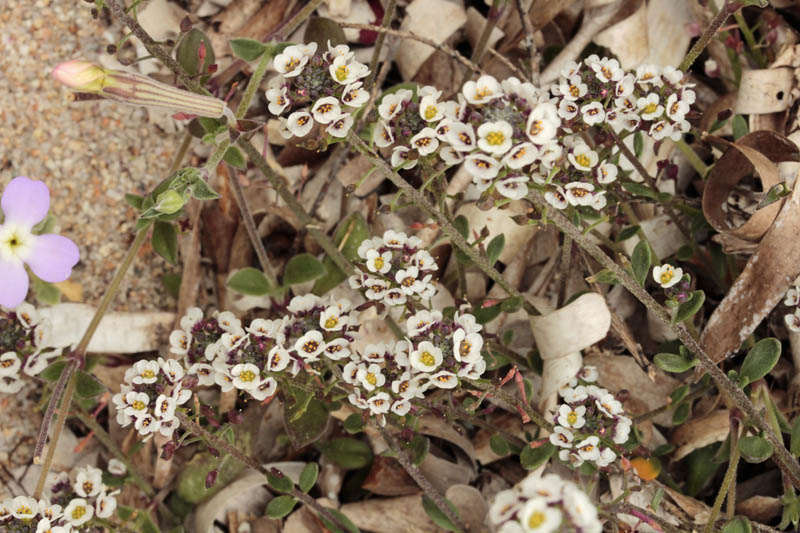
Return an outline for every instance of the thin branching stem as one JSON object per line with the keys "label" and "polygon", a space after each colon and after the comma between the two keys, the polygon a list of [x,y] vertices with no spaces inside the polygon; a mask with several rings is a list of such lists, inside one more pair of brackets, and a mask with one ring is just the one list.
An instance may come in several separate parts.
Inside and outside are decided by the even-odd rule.
{"label": "thin branching stem", "polygon": [[722,7],[702,33],[700,37],[691,48],[678,68],[682,71],[686,72],[705,48],[730,15],[739,9],[740,5],[737,1],[727,0]]}
{"label": "thin branching stem", "polygon": [[[386,32],[378,33],[369,67],[370,72],[364,84],[367,89],[371,88],[373,83],[376,78],[376,74],[378,63],[380,59],[380,54],[387,36]],[[381,25],[382,28],[389,28],[395,15],[397,0],[388,0],[384,13]]]}
{"label": "thin branching stem", "polygon": [[[481,33],[471,56],[471,61],[479,66],[491,37],[491,34],[496,27],[505,4],[507,0],[493,0],[492,5],[490,6],[486,22]],[[462,86],[472,77],[472,72],[467,71],[464,76],[460,85]]]}

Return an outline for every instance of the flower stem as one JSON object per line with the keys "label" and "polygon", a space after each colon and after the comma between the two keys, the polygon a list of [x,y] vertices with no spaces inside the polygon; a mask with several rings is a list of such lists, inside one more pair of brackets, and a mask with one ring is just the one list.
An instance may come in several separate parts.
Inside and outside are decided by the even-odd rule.
{"label": "flower stem", "polygon": [[548,431],[552,431],[553,427],[545,418],[528,404],[522,401],[512,394],[507,393],[497,386],[483,380],[475,380],[462,377],[462,381],[477,389],[488,392],[493,397],[515,408],[519,407],[525,412],[534,424]]}
{"label": "flower stem", "polygon": [[[377,68],[380,57],[380,53],[386,38],[386,33],[379,33],[375,43],[373,54],[370,63],[369,68],[370,72],[363,86],[368,89],[372,86],[374,80],[377,74]],[[388,28],[391,24],[396,10],[397,0],[388,0],[388,3],[385,8],[381,26],[384,28]]]}
{"label": "flower stem", "polygon": [[757,44],[753,33],[743,16],[740,10],[734,13],[734,17],[750,50],[758,68],[762,69],[766,68],[767,64]]}
{"label": "flower stem", "polygon": [[705,48],[725,21],[726,21],[730,14],[738,10],[739,5],[737,2],[728,0],[725,4],[714,17],[702,34],[689,51],[678,68],[681,71],[686,72]]}
{"label": "flower stem", "polygon": [[540,57],[534,41],[534,37],[535,31],[531,22],[530,17],[531,2],[528,0],[515,0],[516,7],[521,20],[522,26],[525,33],[524,42],[529,54],[529,63],[530,80],[536,85],[538,85],[539,71],[539,65]]}
{"label": "flower stem", "polygon": [[737,468],[740,457],[740,452],[738,444],[738,437],[737,435],[738,429],[734,429],[735,425],[732,424],[730,436],[731,436],[731,447],[729,463],[721,485],[714,502],[709,519],[702,533],[711,533],[724,501],[735,481]]}
{"label": "flower stem", "polygon": [[689,145],[682,139],[675,143],[678,148],[687,160],[699,175],[704,179],[708,173],[709,168]]}
{"label": "flower stem", "polygon": [[235,112],[236,119],[242,119],[245,115],[266,73],[268,67],[273,57],[273,55],[264,51],[255,70],[248,83],[243,96]]}
{"label": "flower stem", "polygon": [[[549,219],[563,232],[573,237],[574,241],[606,268],[613,272],[622,285],[673,331],[688,350],[697,357],[701,366],[710,376],[721,393],[729,398],[731,402],[741,409],[754,424],[761,430],[774,446],[775,452],[774,459],[783,473],[789,478],[794,486],[800,488],[800,465],[785,447],[783,442],[759,413],[741,389],[726,376],[717,366],[684,324],[672,324],[671,318],[664,307],[657,302],[628,272],[616,263],[598,246],[589,239],[559,212],[552,210],[548,214]],[[548,204],[539,191],[531,191],[529,198],[540,209],[546,209]]]}

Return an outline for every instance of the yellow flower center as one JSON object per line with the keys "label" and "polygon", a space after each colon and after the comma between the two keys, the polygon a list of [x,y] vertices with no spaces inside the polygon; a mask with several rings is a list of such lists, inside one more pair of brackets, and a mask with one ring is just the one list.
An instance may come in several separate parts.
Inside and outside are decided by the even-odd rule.
{"label": "yellow flower center", "polygon": [[303,346],[303,350],[308,353],[312,353],[318,349],[319,343],[315,341],[307,341]]}
{"label": "yellow flower center", "polygon": [[8,368],[14,363],[14,359],[6,359],[8,360],[3,360],[0,364],[3,368]]}
{"label": "yellow flower center", "polygon": [[334,344],[336,345],[332,345],[327,348],[328,353],[337,353],[342,350],[342,346],[338,344]]}
{"label": "yellow flower center", "polygon": [[493,131],[488,134],[486,138],[487,142],[491,145],[494,146],[502,145],[505,140],[505,135],[501,132]]}
{"label": "yellow flower center", "polygon": [[578,97],[580,94],[579,88],[578,87],[574,85],[570,85],[569,90],[570,95],[574,97]]}
{"label": "yellow flower center", "polygon": [[435,106],[431,105],[426,108],[424,115],[426,120],[431,120],[435,117],[437,112],[437,108]]}
{"label": "yellow flower center", "polygon": [[380,270],[384,265],[384,261],[382,257],[377,257],[374,261],[374,265],[376,269]]}
{"label": "yellow flower center", "polygon": [[567,416],[567,420],[570,426],[574,425],[577,421],[578,420],[578,416],[576,412],[575,411],[571,411]]}
{"label": "yellow flower center", "polygon": [[475,93],[475,98],[478,99],[482,99],[493,94],[492,90],[491,89],[487,87],[482,87],[484,88],[476,88]]}
{"label": "yellow flower center", "polygon": [[335,74],[336,77],[339,82],[343,81],[348,77],[349,71],[348,67],[345,65],[341,65],[336,69]]}
{"label": "yellow flower center", "polygon": [[672,271],[664,271],[660,276],[660,280],[662,284],[665,284],[671,281],[674,276],[674,272]]}
{"label": "yellow flower center", "polygon": [[367,373],[365,379],[370,385],[375,386],[377,382],[377,377],[372,373]]}
{"label": "yellow flower center", "polygon": [[542,525],[545,521],[545,517],[544,513],[540,511],[535,511],[530,517],[528,521],[528,527],[531,529],[536,529]]}
{"label": "yellow flower center", "polygon": [[435,363],[435,358],[430,352],[426,351],[422,353],[420,357],[420,361],[426,366],[433,366]]}
{"label": "yellow flower center", "polygon": [[519,148],[517,151],[512,154],[511,159],[513,160],[517,160],[523,157],[526,153],[526,148],[522,147],[524,148]]}
{"label": "yellow flower center", "polygon": [[543,131],[543,121],[539,120],[535,121],[533,121],[529,129],[529,134],[532,135],[536,135]]}
{"label": "yellow flower center", "polygon": [[655,112],[657,109],[658,105],[655,103],[651,103],[646,106],[645,107],[643,111],[647,114],[651,114]]}
{"label": "yellow flower center", "polygon": [[608,67],[603,67],[602,66],[601,71],[606,79],[611,79],[612,75],[612,73]]}
{"label": "yellow flower center", "polygon": [[447,375],[443,375],[438,377],[437,376],[437,380],[442,383],[446,383],[446,382],[450,381],[451,376]]}
{"label": "yellow flower center", "polygon": [[575,188],[573,189],[572,190],[572,194],[576,197],[581,198],[585,196],[590,192],[585,189],[581,188]]}
{"label": "yellow flower center", "polygon": [[407,287],[411,287],[414,283],[415,279],[411,277],[405,277],[401,283],[402,286]]}
{"label": "yellow flower center", "polygon": [[32,514],[32,509],[24,505],[22,505],[17,509],[17,513],[20,514]]}
{"label": "yellow flower center", "polygon": [[581,154],[577,156],[576,155],[575,159],[578,164],[583,167],[587,167],[590,166],[591,162],[590,158],[585,154]]}
{"label": "yellow flower center", "polygon": [[82,506],[78,506],[72,511],[71,515],[73,520],[78,520],[83,516],[86,514],[86,509]]}
{"label": "yellow flower center", "polygon": [[131,406],[136,410],[144,410],[146,407],[145,403],[137,400],[133,402]]}
{"label": "yellow flower center", "polygon": [[468,134],[464,133],[460,133],[459,136],[459,140],[466,145],[470,146],[472,145],[472,141]]}
{"label": "yellow flower center", "polygon": [[154,372],[153,371],[148,369],[143,372],[141,376],[146,379],[151,379],[155,377],[156,376]]}
{"label": "yellow flower center", "polygon": [[12,232],[6,239],[4,243],[10,249],[12,253],[18,248],[23,247],[23,237],[14,232]]}
{"label": "yellow flower center", "polygon": [[90,494],[92,492],[93,488],[93,483],[89,482],[84,482],[82,486],[84,491],[86,494]]}
{"label": "yellow flower center", "polygon": [[325,327],[328,329],[334,328],[338,323],[338,319],[335,317],[331,317],[327,319],[325,323]]}
{"label": "yellow flower center", "polygon": [[317,108],[320,113],[326,114],[330,112],[333,108],[332,104],[327,103],[321,105]]}
{"label": "yellow flower center", "polygon": [[248,370],[241,372],[239,375],[240,380],[246,382],[251,382],[255,380],[256,378],[256,374],[249,370]]}
{"label": "yellow flower center", "polygon": [[398,387],[399,392],[405,392],[408,388],[410,384],[410,382],[408,381],[403,381]]}
{"label": "yellow flower center", "polygon": [[461,345],[460,346],[460,355],[463,357],[467,356],[470,353],[472,346],[468,341],[462,341]]}
{"label": "yellow flower center", "polygon": [[307,116],[302,116],[297,119],[297,121],[298,125],[303,126],[311,119]]}

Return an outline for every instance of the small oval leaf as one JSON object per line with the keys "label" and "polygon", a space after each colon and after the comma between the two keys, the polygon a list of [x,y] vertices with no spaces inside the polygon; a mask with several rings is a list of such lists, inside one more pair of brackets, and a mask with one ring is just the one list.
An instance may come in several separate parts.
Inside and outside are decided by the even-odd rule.
{"label": "small oval leaf", "polygon": [[742,365],[740,372],[740,386],[745,386],[765,376],[770,372],[777,362],[781,353],[781,344],[776,338],[765,338],[756,343],[748,352]]}
{"label": "small oval leaf", "polygon": [[251,267],[248,267],[235,271],[231,274],[227,282],[227,286],[232,290],[241,294],[256,296],[263,296],[268,294],[272,289],[269,282],[261,271]]}
{"label": "small oval leaf", "polygon": [[311,490],[316,483],[319,472],[319,467],[317,463],[308,463],[304,468],[300,476],[298,485],[302,492],[307,493]]}
{"label": "small oval leaf", "polygon": [[295,256],[290,259],[286,267],[283,280],[285,285],[293,285],[302,283],[313,280],[325,274],[325,267],[320,261],[310,254],[304,253]]}
{"label": "small oval leaf", "polygon": [[267,515],[272,518],[282,518],[288,515],[294,508],[297,502],[297,501],[294,497],[287,495],[282,495],[271,500],[267,507]]}
{"label": "small oval leaf", "polygon": [[652,257],[650,247],[646,241],[640,241],[635,247],[631,257],[631,266],[634,277],[638,282],[639,284],[643,286],[650,268]]}
{"label": "small oval leaf", "polygon": [[370,464],[372,460],[373,456],[372,450],[368,444],[360,440],[345,437],[333,439],[329,441],[322,446],[322,453],[343,468],[352,469],[356,469],[361,468]]}
{"label": "small oval leaf", "polygon": [[773,454],[773,445],[766,439],[759,436],[744,436],[739,441],[739,448],[743,459],[750,463],[760,463],[767,460]]}
{"label": "small oval leaf", "polygon": [[673,373],[682,373],[694,367],[699,362],[695,359],[690,360],[680,355],[671,353],[659,353],[654,356],[654,363],[663,370]]}
{"label": "small oval leaf", "polygon": [[556,447],[551,442],[545,442],[545,443],[535,448],[528,446],[524,447],[520,455],[520,460],[521,464],[525,469],[530,470],[537,468],[546,462],[556,451]]}

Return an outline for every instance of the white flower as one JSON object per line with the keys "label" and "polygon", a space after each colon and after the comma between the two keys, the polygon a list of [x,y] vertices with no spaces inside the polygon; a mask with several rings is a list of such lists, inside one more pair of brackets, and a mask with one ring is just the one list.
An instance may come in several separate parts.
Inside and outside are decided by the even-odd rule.
{"label": "white flower", "polygon": [[450,389],[455,388],[458,384],[458,379],[456,375],[448,371],[442,370],[435,374],[430,376],[429,381],[430,384],[439,388],[446,389]]}
{"label": "white flower", "polygon": [[558,111],[553,103],[547,102],[540,103],[534,107],[529,116],[527,121],[526,132],[530,141],[538,145],[542,145],[554,138],[560,123]]}
{"label": "white flower", "polygon": [[392,289],[388,290],[384,296],[384,304],[392,306],[401,305],[405,304],[407,300],[407,296],[401,289]]}
{"label": "white flower", "polygon": [[464,167],[472,177],[482,180],[491,180],[496,177],[500,169],[500,163],[494,158],[481,154],[474,154],[468,156],[465,158]]}
{"label": "white flower", "polygon": [[379,392],[368,399],[367,404],[371,414],[375,415],[378,414],[382,414],[388,412],[392,404],[390,396],[385,392]]}
{"label": "white flower", "polygon": [[565,195],[564,189],[560,186],[556,186],[555,189],[551,189],[545,192],[544,196],[546,201],[551,205],[557,209],[564,209],[568,206],[568,202]]}
{"label": "white flower", "polygon": [[519,169],[533,162],[539,156],[539,151],[536,146],[528,142],[523,142],[513,147],[509,153],[505,155],[501,162],[510,169]]}
{"label": "white flower", "polygon": [[592,102],[592,103],[585,105],[581,108],[583,122],[589,125],[595,125],[603,122],[605,118],[605,110],[600,102]]}
{"label": "white flower", "polygon": [[418,371],[423,372],[430,372],[435,370],[443,361],[443,355],[441,349],[435,346],[429,341],[421,341],[417,347],[417,349],[411,352],[409,359],[411,366]]}
{"label": "white flower", "polygon": [[604,467],[614,462],[616,458],[616,453],[612,449],[608,448],[602,448],[600,451],[599,457],[595,459],[595,462],[598,467]]}
{"label": "white flower", "polygon": [[563,397],[565,402],[571,404],[581,402],[588,397],[586,386],[580,386],[564,388],[559,390],[559,394]]}
{"label": "white flower", "polygon": [[368,366],[362,364],[359,368],[356,378],[367,391],[371,391],[382,386],[385,382],[385,377],[381,372],[381,367],[377,364],[373,363]]}
{"label": "white flower", "polygon": [[594,189],[593,185],[589,183],[577,182],[573,182],[565,185],[566,197],[567,201],[572,205],[592,205],[594,198],[593,193]]}
{"label": "white flower", "polygon": [[681,71],[672,66],[665,66],[662,72],[662,78],[671,84],[675,85],[679,83],[683,78],[685,74]]}
{"label": "white flower", "polygon": [[572,443],[574,439],[574,435],[569,430],[564,428],[560,426],[555,426],[553,432],[549,437],[550,442],[554,445],[559,447],[568,448],[572,448]]}
{"label": "white flower", "polygon": [[634,74],[626,74],[617,82],[614,93],[615,97],[623,97],[632,95],[634,90],[634,85],[636,80]]}
{"label": "white flower", "polygon": [[616,59],[604,58],[598,62],[591,65],[591,67],[594,71],[597,77],[601,82],[606,83],[613,81],[617,81],[621,80],[626,71],[620,68],[619,62]]}
{"label": "white flower", "polygon": [[636,71],[636,78],[638,83],[645,86],[649,84],[659,87],[663,84],[660,74],[660,68],[656,65],[645,64],[647,65],[640,65]]}
{"label": "white flower", "polygon": [[21,325],[26,329],[30,329],[39,324],[42,319],[35,307],[27,302],[23,302],[14,309],[14,312]]}
{"label": "white flower", "polygon": [[598,164],[598,156],[596,152],[592,150],[585,143],[580,143],[575,146],[570,154],[568,154],[568,159],[576,169],[584,171],[591,171],[592,168]]}
{"label": "white flower", "polygon": [[529,178],[525,176],[514,176],[504,178],[498,181],[496,185],[497,192],[507,199],[518,200],[525,197],[528,193],[528,189],[527,185]]}
{"label": "white flower", "polygon": [[653,277],[656,282],[660,284],[662,288],[668,288],[674,286],[682,279],[683,273],[682,268],[673,267],[672,265],[665,263],[664,265],[653,267]]}
{"label": "white flower", "polygon": [[617,179],[618,173],[618,167],[614,164],[605,162],[599,165],[597,169],[597,179],[598,183],[603,184],[608,184],[613,182]]}
{"label": "white flower", "polygon": [[586,422],[584,416],[586,411],[586,407],[581,405],[573,408],[570,405],[559,405],[558,414],[558,423],[565,428],[578,429],[584,426]]}
{"label": "white flower", "polygon": [[560,451],[558,456],[561,461],[567,463],[573,468],[578,468],[585,462],[575,451],[565,449]]}
{"label": "white flower", "polygon": [[146,436],[156,432],[160,429],[161,421],[149,414],[145,414],[135,419],[134,427],[142,436]]}
{"label": "white flower", "polygon": [[130,391],[125,395],[126,409],[127,414],[137,418],[147,414],[147,407],[149,404],[149,398],[147,394],[143,392]]}
{"label": "white flower", "polygon": [[441,312],[435,310],[431,311],[423,310],[409,317],[406,322],[406,329],[410,337],[414,337],[425,332],[435,323],[441,320],[442,316]]}
{"label": "white flower", "polygon": [[463,362],[468,363],[475,362],[481,358],[481,351],[484,341],[481,335],[477,333],[469,333],[464,329],[457,329],[453,334],[453,355],[458,362]]}
{"label": "white flower", "polygon": [[359,108],[365,104],[369,99],[369,92],[362,88],[363,82],[357,81],[346,86],[342,94],[341,100],[344,105],[355,108]]}
{"label": "white flower", "polygon": [[51,523],[55,520],[44,518],[37,523],[36,533],[68,533],[71,531],[68,527],[60,526],[56,526]]}
{"label": "white flower", "polygon": [[291,134],[298,137],[303,137],[310,132],[314,124],[311,114],[306,111],[296,111],[289,115],[286,121],[286,127]]}
{"label": "white flower", "polygon": [[196,363],[191,366],[187,372],[189,374],[193,374],[197,375],[199,385],[204,386],[208,386],[214,384],[214,370],[211,365],[204,363]]}
{"label": "white flower", "polygon": [[127,470],[127,466],[123,462],[115,458],[113,458],[108,461],[107,470],[113,475],[118,476],[122,476],[126,474]]}
{"label": "white flower", "polygon": [[417,159],[408,159],[410,149],[404,146],[397,146],[393,149],[390,162],[392,166],[398,169],[410,169],[415,167],[417,163]]}
{"label": "white flower", "polygon": [[114,515],[114,513],[117,507],[117,499],[111,494],[107,494],[104,492],[99,495],[95,503],[96,516],[103,518],[109,518]]}
{"label": "white flower", "polygon": [[274,58],[273,63],[275,69],[285,77],[293,77],[299,75],[309,60],[309,56],[297,45],[290,45]]}
{"label": "white flower", "polygon": [[[356,54],[345,44],[332,46],[330,40],[327,40],[327,46],[328,50],[327,55],[330,60],[334,59],[338,57],[344,57],[347,59],[351,59]],[[315,47],[316,47],[316,43],[312,43]]]}
{"label": "white flower", "polygon": [[171,349],[170,352],[177,355],[185,355],[188,351],[191,340],[191,336],[184,330],[174,330],[170,335],[169,340]]}
{"label": "white flower", "polygon": [[411,404],[409,400],[405,399],[399,399],[394,402],[391,406],[391,411],[399,416],[405,416],[409,412],[411,408]]}
{"label": "white flower", "polygon": [[585,461],[595,461],[600,457],[599,444],[599,437],[595,436],[591,436],[578,443],[577,443],[575,447],[579,456]]}
{"label": "white flower", "polygon": [[595,402],[598,408],[608,417],[612,418],[616,415],[623,413],[623,409],[622,405],[612,394],[608,393],[600,399],[596,399]]}
{"label": "white flower", "polygon": [[476,146],[475,131],[471,125],[460,122],[450,122],[448,131],[446,133],[446,139],[456,152],[471,152]]}
{"label": "white flower", "polygon": [[9,351],[0,356],[0,377],[10,376],[16,376],[22,366],[22,362],[15,352]]}
{"label": "white flower", "polygon": [[467,364],[462,366],[462,367],[458,372],[458,376],[469,379],[476,379],[480,378],[482,374],[486,371],[486,361],[482,359]]}
{"label": "white flower", "polygon": [[631,429],[632,424],[631,420],[625,417],[619,417],[615,426],[614,427],[612,435],[612,440],[617,444],[624,444],[628,440]]}
{"label": "white flower", "polygon": [[501,97],[503,93],[500,85],[495,78],[489,75],[484,75],[479,77],[477,81],[467,81],[463,86],[462,93],[469,103],[478,105],[487,103],[497,98]]}
{"label": "white flower", "polygon": [[647,134],[657,141],[669,137],[671,138],[673,136],[674,130],[671,124],[669,124],[666,120],[662,120],[652,124]]}
{"label": "white flower", "polygon": [[513,127],[508,122],[501,120],[494,122],[487,122],[480,125],[477,131],[479,148],[485,152],[492,154],[501,155],[506,153],[512,146]]}
{"label": "white flower", "polygon": [[[154,412],[157,417],[166,420],[171,420],[174,416],[177,405],[176,399],[170,396],[160,394],[155,401]],[[83,493],[82,496],[86,496]]]}
{"label": "white flower", "polygon": [[316,360],[318,355],[324,350],[325,345],[321,331],[311,330],[298,339],[293,347],[300,355],[303,359],[310,360]]}
{"label": "white flower", "polygon": [[421,98],[419,112],[422,119],[428,122],[438,121],[444,118],[445,112],[444,106],[437,103],[437,97],[433,95],[428,95]]}
{"label": "white flower", "polygon": [[564,99],[559,102],[557,116],[565,120],[570,120],[577,116],[579,109],[578,105],[574,102]]}
{"label": "white flower", "polygon": [[588,205],[594,209],[598,211],[602,210],[607,204],[606,191],[596,191],[592,194],[591,201]]}
{"label": "white flower", "polygon": [[382,300],[389,288],[388,282],[378,279],[371,278],[366,281],[364,285],[367,289],[364,296],[371,300]]}
{"label": "white flower", "polygon": [[26,520],[31,519],[37,515],[39,511],[39,503],[34,498],[25,496],[18,496],[12,499],[9,506],[12,516],[21,520]]}
{"label": "white flower", "polygon": [[588,87],[582,80],[581,75],[574,75],[570,77],[562,79],[557,88],[560,94],[567,100],[574,101],[587,94]]}
{"label": "white flower", "polygon": [[87,466],[87,467],[80,469],[76,477],[76,481],[73,485],[74,490],[78,493],[79,496],[86,498],[93,497],[99,494],[104,487],[102,480],[102,471],[96,467]]}
{"label": "white flower", "polygon": [[191,331],[197,323],[203,320],[203,314],[202,310],[198,307],[192,307],[187,310],[186,315],[181,318],[180,323],[180,327],[189,334],[191,334]]}
{"label": "white flower", "polygon": [[597,381],[599,374],[596,367],[591,365],[588,365],[581,368],[577,373],[577,377],[583,380],[583,381],[592,383]]}
{"label": "white flower", "polygon": [[355,386],[354,392],[348,395],[348,400],[355,406],[361,409],[367,409],[368,407],[367,401],[361,396],[361,392],[359,388]]}
{"label": "white flower", "polygon": [[583,533],[600,533],[602,530],[602,526],[598,518],[597,510],[592,502],[586,494],[576,486],[572,485],[568,485],[563,492],[563,506],[564,510],[575,524]]}
{"label": "white flower", "polygon": [[407,234],[403,232],[397,232],[392,230],[388,230],[383,233],[382,240],[384,245],[390,248],[401,249],[409,242],[409,238]]}
{"label": "white flower", "polygon": [[784,315],[784,320],[787,327],[790,331],[795,332],[800,332],[800,309],[796,309],[794,313]]}
{"label": "white flower", "polygon": [[342,113],[335,118],[326,129],[327,134],[328,132],[332,137],[343,138],[347,136],[354,123],[353,116],[349,113]]}
{"label": "white flower", "polygon": [[571,60],[566,62],[559,73],[563,77],[567,78],[575,74],[580,68],[581,64]]}
{"label": "white flower", "polygon": [[130,381],[134,384],[150,384],[156,382],[160,371],[160,367],[157,361],[140,360],[133,365],[131,374],[134,375]]}
{"label": "white flower", "polygon": [[403,109],[403,105],[406,100],[410,100],[412,93],[408,90],[400,90],[395,93],[384,95],[378,107],[379,116],[384,120],[388,122],[399,114]]}
{"label": "white flower", "polygon": [[290,104],[288,97],[288,86],[284,86],[266,90],[266,97],[269,103],[268,108],[269,112],[277,116],[281,114]]}
{"label": "white flower", "polygon": [[159,363],[160,370],[166,377],[170,384],[175,384],[183,378],[185,374],[185,369],[179,361],[172,359],[164,359],[159,357],[157,362]]}
{"label": "white flower", "polygon": [[664,107],[659,102],[659,95],[655,93],[651,93],[644,97],[637,98],[637,108],[641,113],[641,118],[645,120],[652,120],[660,117],[664,111]]}
{"label": "white flower", "polygon": [[246,328],[246,332],[256,336],[267,337],[275,337],[279,335],[279,330],[282,322],[278,320],[268,320],[261,318],[257,318],[251,321],[250,325]]}
{"label": "white flower", "polygon": [[330,76],[338,83],[347,86],[364,77],[369,73],[369,69],[364,65],[356,61],[351,60],[346,57],[340,56],[335,58],[329,68]]}
{"label": "white flower", "polygon": [[94,508],[88,504],[86,500],[82,498],[71,499],[64,511],[64,517],[72,527],[78,527],[89,521],[93,516],[94,512]]}
{"label": "white flower", "polygon": [[411,147],[417,150],[420,155],[424,156],[435,152],[439,144],[434,128],[426,127],[410,139],[410,143]]}
{"label": "white flower", "polygon": [[667,116],[675,122],[682,121],[690,109],[690,105],[684,101],[680,100],[676,92],[668,97],[666,107]]}
{"label": "white flower", "polygon": [[382,148],[390,146],[394,143],[394,137],[392,131],[383,121],[380,121],[375,124],[373,131],[373,141],[375,145]]}
{"label": "white flower", "polygon": [[511,518],[515,512],[519,511],[520,501],[518,492],[512,489],[507,489],[497,493],[489,509],[488,517],[491,524],[496,525],[500,524]]}
{"label": "white flower", "polygon": [[258,401],[262,401],[274,395],[277,389],[277,382],[271,376],[260,381],[256,388],[247,390],[251,397]]}
{"label": "white flower", "polygon": [[314,120],[323,124],[328,124],[338,117],[341,113],[341,109],[339,105],[339,101],[335,97],[329,96],[321,98],[315,102],[312,108],[312,113]]}
{"label": "white flower", "polygon": [[520,521],[526,533],[532,532],[539,533],[549,533],[558,529],[562,520],[561,512],[557,508],[548,506],[547,502],[541,499],[535,498],[531,498],[524,506],[520,514]]}
{"label": "white flower", "polygon": [[381,253],[375,250],[368,250],[366,256],[366,264],[368,271],[383,274],[387,273],[391,268],[392,253],[388,251]]}
{"label": "white flower", "polygon": [[298,314],[306,313],[312,310],[316,307],[322,305],[322,301],[321,298],[311,293],[301,296],[296,296],[291,300],[289,305],[287,308],[290,312]]}

